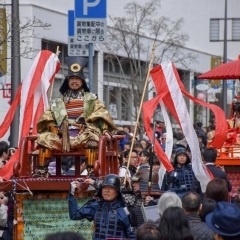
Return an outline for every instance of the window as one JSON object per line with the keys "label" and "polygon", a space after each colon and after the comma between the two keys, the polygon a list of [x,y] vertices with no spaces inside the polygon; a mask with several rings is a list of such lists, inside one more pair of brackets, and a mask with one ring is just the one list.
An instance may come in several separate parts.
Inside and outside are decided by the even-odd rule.
{"label": "window", "polygon": [[117,88],[112,86],[109,86],[109,112],[111,116],[113,119],[117,119],[118,118],[117,109]]}
{"label": "window", "polygon": [[219,19],[210,19],[210,41],[219,41]]}
{"label": "window", "polygon": [[122,101],[121,112],[121,120],[126,121],[130,120],[131,113],[130,111],[131,107],[130,103],[134,101],[131,98],[131,94],[130,90],[126,89],[122,89],[121,97]]}
{"label": "window", "polygon": [[235,41],[240,41],[240,19],[233,19],[232,22],[232,40]]}
{"label": "window", "polygon": [[104,100],[106,108],[107,110],[108,108],[109,113],[114,120],[129,121],[131,120],[131,113],[132,109],[133,101],[131,93],[129,89],[121,88],[117,86],[113,86],[105,85],[104,88]]}

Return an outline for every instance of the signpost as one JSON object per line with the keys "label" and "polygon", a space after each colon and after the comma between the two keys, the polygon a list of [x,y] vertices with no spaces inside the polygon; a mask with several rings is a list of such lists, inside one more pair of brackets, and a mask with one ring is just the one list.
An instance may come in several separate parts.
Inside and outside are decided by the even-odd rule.
{"label": "signpost", "polygon": [[68,11],[68,34],[69,38],[68,45],[68,55],[73,56],[89,56],[88,71],[89,69],[89,87],[90,91],[92,90],[93,74],[93,57],[94,53],[93,44],[96,43],[105,43],[107,40],[107,23],[106,19],[107,15],[107,0],[75,0],[75,11]]}

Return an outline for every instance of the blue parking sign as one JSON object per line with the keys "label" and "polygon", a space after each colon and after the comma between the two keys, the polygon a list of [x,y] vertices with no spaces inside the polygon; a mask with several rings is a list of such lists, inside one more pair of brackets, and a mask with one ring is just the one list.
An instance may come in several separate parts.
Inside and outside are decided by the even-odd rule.
{"label": "blue parking sign", "polygon": [[75,0],[75,18],[106,18],[107,16],[107,0]]}

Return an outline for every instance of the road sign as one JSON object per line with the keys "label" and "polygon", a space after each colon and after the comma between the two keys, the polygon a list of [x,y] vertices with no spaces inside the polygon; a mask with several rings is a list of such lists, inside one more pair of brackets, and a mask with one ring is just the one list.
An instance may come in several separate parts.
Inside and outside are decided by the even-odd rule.
{"label": "road sign", "polygon": [[75,0],[75,18],[106,18],[107,16],[107,0]]}
{"label": "road sign", "polygon": [[68,56],[83,56],[88,57],[89,55],[89,44],[87,43],[77,43],[74,41],[74,37],[69,37],[68,40]]}
{"label": "road sign", "polygon": [[89,55],[89,44],[87,43],[77,43],[74,39],[74,18],[75,20],[74,14],[75,14],[73,10],[69,10],[71,11],[68,11],[68,56],[84,56],[88,57]]}
{"label": "road sign", "polygon": [[75,35],[74,33],[75,42],[80,43],[105,43],[107,40],[107,23],[106,19],[75,19]]}

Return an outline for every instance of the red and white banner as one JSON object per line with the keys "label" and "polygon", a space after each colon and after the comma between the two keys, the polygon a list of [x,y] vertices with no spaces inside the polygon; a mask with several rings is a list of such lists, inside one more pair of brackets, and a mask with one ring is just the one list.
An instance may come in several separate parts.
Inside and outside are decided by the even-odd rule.
{"label": "red and white banner", "polygon": [[[37,121],[42,113],[49,107],[48,102],[47,95],[47,91],[50,85],[56,74],[60,68],[60,63],[57,55],[47,50],[42,50],[35,58],[26,76],[23,80],[18,89],[14,100],[0,127],[0,138],[4,136],[10,126],[17,108],[20,103],[20,112],[19,139],[25,136],[28,136],[30,128],[33,127],[33,134],[37,133],[36,132],[36,125]],[[19,159],[19,148],[4,167],[0,169],[0,175],[3,179],[8,180],[12,176],[13,168],[14,163]]]}
{"label": "red and white banner", "polygon": [[[193,127],[193,123],[191,122],[187,107],[183,97],[183,94],[196,103],[197,103],[212,110],[216,118],[216,134],[214,140],[211,145],[217,148],[221,147],[225,141],[227,133],[227,127],[225,114],[222,109],[215,105],[207,103],[195,98],[186,91],[175,66],[170,62],[155,66],[150,73],[157,92],[157,96],[143,104],[143,110],[146,132],[151,140],[152,132],[150,125],[153,113],[159,103],[162,101],[166,107],[181,127],[190,148],[192,155],[192,167],[195,175],[201,184],[202,191],[205,192],[207,183],[210,181],[211,177],[202,161],[201,154],[198,141],[197,136]],[[159,144],[155,145],[155,152],[168,172],[172,170],[172,166],[169,160]]]}

